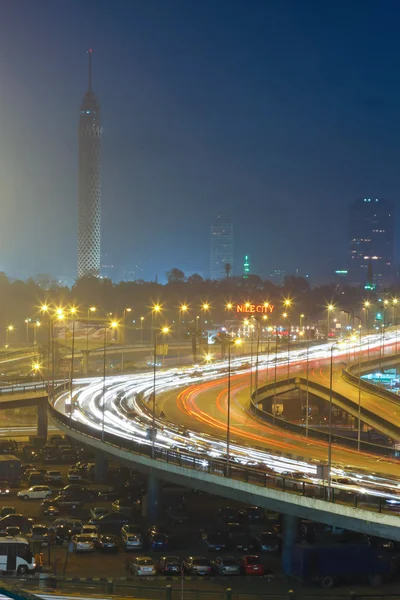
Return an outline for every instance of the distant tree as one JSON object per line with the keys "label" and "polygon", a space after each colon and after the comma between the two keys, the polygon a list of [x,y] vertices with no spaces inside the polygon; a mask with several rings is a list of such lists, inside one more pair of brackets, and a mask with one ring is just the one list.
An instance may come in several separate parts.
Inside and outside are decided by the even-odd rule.
{"label": "distant tree", "polygon": [[51,275],[47,274],[39,274],[34,277],[34,281],[41,289],[48,290],[52,288],[58,287],[58,282]]}
{"label": "distant tree", "polygon": [[174,268],[169,271],[166,274],[168,282],[169,283],[181,283],[185,282],[186,278],[184,274],[181,270],[177,268]]}
{"label": "distant tree", "polygon": [[228,262],[227,262],[224,267],[225,271],[226,277],[229,278],[232,270],[232,267],[230,263]]}
{"label": "distant tree", "polygon": [[187,283],[194,285],[197,284],[203,283],[204,281],[203,277],[196,273],[193,274],[187,278]]}

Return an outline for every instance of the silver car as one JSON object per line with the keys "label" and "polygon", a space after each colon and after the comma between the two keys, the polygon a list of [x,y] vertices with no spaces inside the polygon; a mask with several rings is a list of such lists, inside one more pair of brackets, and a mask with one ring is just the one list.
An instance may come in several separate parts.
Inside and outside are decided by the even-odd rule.
{"label": "silver car", "polygon": [[134,557],[131,562],[130,569],[133,575],[138,576],[147,576],[156,575],[156,566],[153,560],[149,557],[144,556]]}
{"label": "silver car", "polygon": [[95,543],[90,535],[83,534],[79,534],[72,537],[71,540],[72,544],[72,548],[74,552],[93,552],[95,549]]}
{"label": "silver car", "polygon": [[213,570],[220,575],[240,575],[240,566],[237,560],[230,556],[228,557],[217,557],[212,563]]}

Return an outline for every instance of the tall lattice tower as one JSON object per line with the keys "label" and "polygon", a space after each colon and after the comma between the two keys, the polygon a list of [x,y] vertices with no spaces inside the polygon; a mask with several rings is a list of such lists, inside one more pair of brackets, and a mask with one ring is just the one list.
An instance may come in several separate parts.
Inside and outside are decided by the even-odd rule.
{"label": "tall lattice tower", "polygon": [[100,107],[92,90],[92,50],[88,50],[89,62],[88,90],[84,96],[80,109],[79,134],[79,213],[78,236],[78,278],[85,276],[99,276],[100,272],[101,206],[101,162],[100,158],[102,130],[100,118]]}

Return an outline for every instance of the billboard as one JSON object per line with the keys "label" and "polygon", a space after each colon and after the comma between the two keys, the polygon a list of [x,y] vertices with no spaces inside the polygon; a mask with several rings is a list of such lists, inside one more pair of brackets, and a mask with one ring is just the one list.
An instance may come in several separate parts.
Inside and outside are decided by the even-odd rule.
{"label": "billboard", "polygon": [[[83,340],[88,340],[92,342],[96,342],[99,346],[104,344],[104,339],[106,335],[107,344],[112,341],[117,341],[117,328],[113,328],[105,324],[98,323],[94,324],[83,321],[75,321],[75,328],[73,320],[56,321],[53,326],[53,337],[58,340],[71,342],[73,335],[73,326],[74,328],[74,337],[76,342]],[[107,330],[105,334],[105,326]]]}

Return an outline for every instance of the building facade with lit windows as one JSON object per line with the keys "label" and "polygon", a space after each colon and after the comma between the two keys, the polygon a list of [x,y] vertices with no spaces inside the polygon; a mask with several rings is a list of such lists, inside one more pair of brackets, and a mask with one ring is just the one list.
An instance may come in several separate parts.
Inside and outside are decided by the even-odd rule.
{"label": "building facade with lit windows", "polygon": [[348,260],[348,284],[353,285],[366,285],[372,271],[372,282],[378,287],[390,286],[393,281],[393,257],[394,235],[394,208],[392,203],[384,199],[372,198],[364,198],[353,201],[349,207],[349,237]]}
{"label": "building facade with lit windows", "polygon": [[[225,278],[228,275],[233,276],[233,224],[231,216],[226,213],[219,213],[211,225],[211,245],[210,268],[210,279],[217,280]],[[225,265],[230,264],[230,271],[228,274]]]}
{"label": "building facade with lit windows", "polygon": [[80,109],[79,134],[79,186],[78,209],[79,214],[78,221],[78,278],[86,276],[100,276],[100,230],[101,208],[101,147],[102,129],[100,117],[100,107],[92,90],[92,51],[89,50],[89,74],[88,89],[84,96]]}

